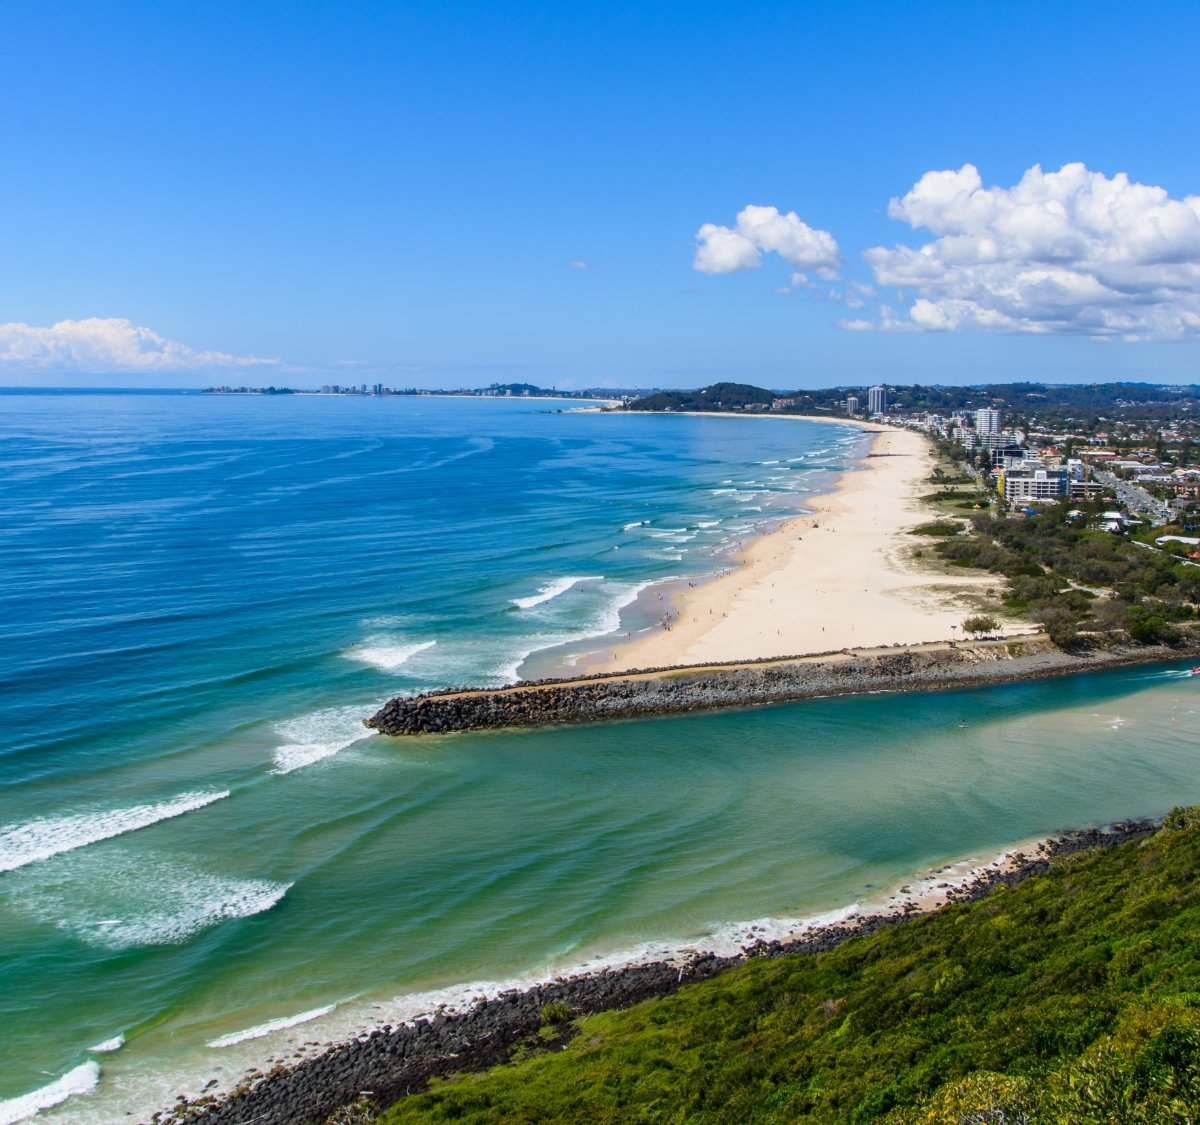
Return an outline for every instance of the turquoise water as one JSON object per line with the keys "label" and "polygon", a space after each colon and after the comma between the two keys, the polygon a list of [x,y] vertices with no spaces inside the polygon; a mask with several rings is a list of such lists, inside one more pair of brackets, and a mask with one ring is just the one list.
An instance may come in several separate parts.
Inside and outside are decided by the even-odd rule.
{"label": "turquoise water", "polygon": [[799,920],[882,896],[899,881],[954,858],[987,858],[1009,843],[1073,825],[1159,812],[1200,792],[1196,686],[1170,670],[1120,672],[965,693],[830,700],[734,713],[415,741],[367,737],[359,719],[396,691],[508,678],[549,647],[560,659],[643,624],[635,595],[650,581],[713,570],[729,543],[792,511],[861,450],[861,436],[842,427],[803,422],[553,413],[553,404],[464,400],[1,395],[4,666],[0,734],[0,1121],[75,1089],[48,1117],[81,1121],[122,1120],[295,1047],[513,982],[695,944],[737,947],[753,924],[781,933]]}

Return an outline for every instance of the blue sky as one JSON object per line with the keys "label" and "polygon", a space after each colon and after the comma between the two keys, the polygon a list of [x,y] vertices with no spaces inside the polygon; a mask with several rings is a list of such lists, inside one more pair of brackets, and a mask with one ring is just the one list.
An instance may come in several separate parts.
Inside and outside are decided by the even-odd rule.
{"label": "blue sky", "polygon": [[1200,212],[1199,87],[1194,78],[1200,16],[1194,3],[641,4],[601,3],[69,3],[5,0],[0,103],[0,382],[12,385],[173,385],[374,382],[440,387],[520,380],[559,386],[695,386],[727,377],[779,388],[888,381],[967,382],[999,379],[1200,381]]}

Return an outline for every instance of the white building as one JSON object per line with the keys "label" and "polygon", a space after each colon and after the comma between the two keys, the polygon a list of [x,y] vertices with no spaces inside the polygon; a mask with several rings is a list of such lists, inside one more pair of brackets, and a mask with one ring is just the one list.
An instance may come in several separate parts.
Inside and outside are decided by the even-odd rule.
{"label": "white building", "polygon": [[984,407],[975,412],[976,431],[981,435],[998,434],[1001,428],[1001,412],[996,408]]}
{"label": "white building", "polygon": [[848,396],[846,400],[846,411],[847,415],[852,416],[856,415],[859,411],[860,401],[857,396]]}
{"label": "white building", "polygon": [[887,413],[887,395],[886,388],[881,385],[877,385],[870,388],[868,392],[868,412],[873,415]]}
{"label": "white building", "polygon": [[1068,495],[1068,478],[1065,470],[1049,469],[1029,458],[1025,467],[1003,473],[1003,494],[1006,501],[1016,503],[1040,500],[1054,500]]}

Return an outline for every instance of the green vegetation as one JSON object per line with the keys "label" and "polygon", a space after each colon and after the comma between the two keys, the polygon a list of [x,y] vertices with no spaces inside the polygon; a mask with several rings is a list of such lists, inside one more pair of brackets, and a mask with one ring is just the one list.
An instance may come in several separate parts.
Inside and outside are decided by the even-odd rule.
{"label": "green vegetation", "polygon": [[[986,569],[1007,578],[1006,608],[1041,623],[1055,642],[1063,647],[1096,642],[1105,634],[1120,630],[1139,643],[1177,643],[1183,636],[1180,626],[1196,620],[1200,595],[1200,569],[1172,551],[1162,551],[1092,526],[1100,512],[1096,505],[1073,509],[1064,501],[1026,518],[1002,518],[983,511],[971,517],[972,534],[937,543],[938,554],[954,565]],[[1067,511],[1080,510],[1080,515],[1071,519]]]}
{"label": "green vegetation", "polygon": [[965,635],[981,636],[995,632],[999,625],[998,621],[990,615],[976,615],[965,619],[961,626]]}
{"label": "green vegetation", "polygon": [[1200,808],[1173,812],[1157,835],[1104,852],[1086,852],[1054,861],[1049,872],[969,905],[955,905],[818,955],[756,961],[661,1000],[578,1020],[573,1041],[518,1064],[437,1084],[430,1092],[404,1100],[382,1119],[392,1125],[416,1121],[537,1122],[660,1122],[983,1123],[1196,1122],[1200,1110]]}
{"label": "green vegetation", "polygon": [[662,391],[642,398],[630,403],[628,409],[642,411],[697,411],[708,412],[741,411],[748,408],[769,409],[776,396],[771,391],[744,384],[723,382],[699,390],[689,391]]}

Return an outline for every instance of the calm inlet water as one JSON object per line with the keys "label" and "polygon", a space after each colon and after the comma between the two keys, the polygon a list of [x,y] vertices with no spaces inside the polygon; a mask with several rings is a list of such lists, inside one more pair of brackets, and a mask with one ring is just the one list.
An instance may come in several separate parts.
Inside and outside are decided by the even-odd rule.
{"label": "calm inlet water", "polygon": [[967,693],[849,699],[653,721],[412,741],[368,737],[359,720],[391,694],[450,684],[507,681],[550,648],[562,659],[647,624],[636,598],[649,582],[717,569],[729,545],[797,508],[861,450],[861,436],[840,426],[762,419],[598,416],[526,401],[0,394],[2,671],[0,707],[0,1123],[57,1100],[52,1120],[120,1121],[296,1047],[510,983],[693,944],[737,947],[751,923],[770,931],[877,896],[915,872],[1067,826],[1161,811],[1200,794],[1198,688],[1171,669],[1125,672]]}

